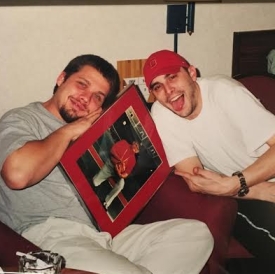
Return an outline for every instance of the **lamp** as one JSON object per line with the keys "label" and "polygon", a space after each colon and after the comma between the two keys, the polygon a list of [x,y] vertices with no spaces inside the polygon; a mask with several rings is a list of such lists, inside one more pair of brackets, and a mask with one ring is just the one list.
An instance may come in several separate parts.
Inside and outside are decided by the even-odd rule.
{"label": "lamp", "polygon": [[178,33],[185,33],[186,31],[191,35],[194,31],[194,24],[195,6],[195,2],[188,2],[188,4],[172,5],[168,5],[167,8],[167,26],[166,33],[169,34],[174,34],[174,51],[177,52],[178,37]]}

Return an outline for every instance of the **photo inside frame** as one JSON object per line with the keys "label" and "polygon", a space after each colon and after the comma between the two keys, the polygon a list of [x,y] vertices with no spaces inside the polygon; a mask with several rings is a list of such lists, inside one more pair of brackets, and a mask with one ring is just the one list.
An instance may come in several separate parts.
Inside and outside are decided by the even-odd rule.
{"label": "photo inside frame", "polygon": [[[102,204],[106,210],[112,222],[131,200],[160,165],[162,161],[141,123],[133,108],[129,107],[103,134],[77,161],[80,168]],[[131,149],[131,145],[135,143],[138,148],[138,152],[132,152],[132,157],[134,153],[135,163],[131,170],[130,174],[125,178],[121,178],[116,171],[111,159],[110,151],[114,145],[122,140],[126,141],[129,146],[126,151]],[[116,187],[120,192],[113,197],[111,202],[106,205],[106,198]],[[124,158],[127,166],[127,154]],[[126,152],[122,151],[122,156]]]}

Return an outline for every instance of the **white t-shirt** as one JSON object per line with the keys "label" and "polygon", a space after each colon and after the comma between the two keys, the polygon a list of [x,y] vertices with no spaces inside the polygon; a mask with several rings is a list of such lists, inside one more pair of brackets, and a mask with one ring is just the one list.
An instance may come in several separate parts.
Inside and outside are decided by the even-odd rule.
{"label": "white t-shirt", "polygon": [[235,170],[242,170],[252,163],[268,149],[266,142],[271,136],[275,134],[275,116],[264,108],[260,102],[240,83],[228,77],[219,75],[207,78],[198,78],[198,83],[201,90],[203,104],[201,113],[194,120],[188,120],[178,116],[157,102],[152,106],[152,116],[155,122],[165,150],[169,164],[172,166],[185,159],[197,155],[205,168],[230,176]]}

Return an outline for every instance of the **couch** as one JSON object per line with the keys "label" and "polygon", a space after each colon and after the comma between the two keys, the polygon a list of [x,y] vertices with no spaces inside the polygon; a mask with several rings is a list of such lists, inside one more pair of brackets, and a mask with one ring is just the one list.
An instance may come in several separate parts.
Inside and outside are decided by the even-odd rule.
{"label": "couch", "polygon": [[[182,178],[171,173],[150,201],[133,222],[143,224],[154,221],[181,217],[201,220],[207,224],[215,239],[215,245],[214,250],[207,264],[201,273],[205,274],[209,273],[214,274],[219,274],[226,273],[224,269],[224,264],[228,257],[248,256],[250,254],[235,241],[231,239],[231,233],[235,220],[237,209],[237,204],[235,200],[227,197],[219,197],[191,192]],[[40,249],[0,222],[0,236],[1,240],[0,251],[0,267],[7,267],[16,266],[18,259],[15,253],[18,251],[25,252],[38,250]]]}
{"label": "couch", "polygon": [[[180,217],[185,218],[197,219],[206,223],[213,235],[215,243],[213,251],[201,274],[218,274],[229,273],[226,269],[227,262],[236,258],[244,258],[249,259],[253,257],[241,244],[232,237],[232,231],[237,211],[237,201],[228,197],[220,197],[195,193],[191,192],[182,178],[171,173],[167,179],[133,222],[143,224],[154,221]],[[14,253],[18,250],[24,252],[37,250],[40,249],[19,235],[0,222],[0,237],[1,241],[0,248],[0,267],[13,267],[17,265],[18,259]],[[273,92],[275,91],[275,78],[264,76],[254,76],[237,79],[250,89],[262,102],[271,112],[275,113],[275,109]],[[239,274],[243,272],[235,272]]]}

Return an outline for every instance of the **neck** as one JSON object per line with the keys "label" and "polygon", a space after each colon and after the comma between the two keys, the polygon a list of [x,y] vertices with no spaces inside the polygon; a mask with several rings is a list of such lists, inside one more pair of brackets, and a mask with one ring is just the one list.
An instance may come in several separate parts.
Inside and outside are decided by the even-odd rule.
{"label": "neck", "polygon": [[201,91],[199,86],[196,81],[195,84],[195,91],[193,95],[193,102],[195,102],[194,106],[193,104],[193,109],[191,114],[187,117],[186,118],[186,119],[191,120],[196,119],[194,118],[198,117],[201,112],[202,108],[202,100]]}

